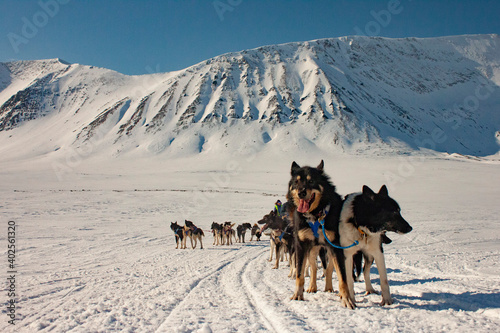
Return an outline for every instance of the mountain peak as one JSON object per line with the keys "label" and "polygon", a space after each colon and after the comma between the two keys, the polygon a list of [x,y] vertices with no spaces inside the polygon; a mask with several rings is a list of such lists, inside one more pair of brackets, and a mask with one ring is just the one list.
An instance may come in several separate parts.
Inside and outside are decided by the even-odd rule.
{"label": "mountain peak", "polygon": [[[265,46],[253,49],[223,54],[177,72],[137,76],[126,76],[109,70],[70,65],[60,59],[6,64],[10,72],[10,81],[0,93],[0,136],[25,136],[25,124],[30,123],[30,133],[37,131],[47,139],[45,152],[61,147],[78,147],[93,144],[109,152],[120,153],[140,149],[155,153],[166,151],[176,154],[229,150],[240,151],[265,149],[274,145],[282,149],[308,149],[314,146],[320,149],[357,152],[383,148],[387,151],[408,151],[422,148],[453,153],[488,155],[499,151],[495,134],[500,128],[500,120],[496,109],[500,101],[500,47],[498,35],[469,35],[434,38],[419,38],[343,37]],[[67,124],[55,132],[48,131],[54,123]]]}

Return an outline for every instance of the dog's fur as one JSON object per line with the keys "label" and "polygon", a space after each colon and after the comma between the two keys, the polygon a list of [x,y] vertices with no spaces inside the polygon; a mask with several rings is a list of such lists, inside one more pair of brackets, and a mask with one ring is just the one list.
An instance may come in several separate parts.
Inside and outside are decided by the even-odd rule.
{"label": "dog's fur", "polygon": [[[195,249],[197,245],[197,241],[201,242],[200,243],[200,248],[203,249],[202,237],[204,236],[204,233],[202,229],[196,227],[193,222],[186,220],[185,221],[185,226],[184,228],[187,236],[190,237],[192,248]],[[194,240],[194,245],[193,242],[193,238]]]}
{"label": "dog's fur", "polygon": [[223,245],[223,225],[215,222],[213,222],[211,226],[211,228],[214,239],[213,245]]}
{"label": "dog's fur", "polygon": [[259,227],[256,222],[252,227],[251,232],[251,236],[250,241],[253,241],[253,237],[255,236],[257,241],[261,241],[260,240],[262,234]]}
{"label": "dog's fur", "polygon": [[177,224],[179,223],[175,222],[171,222],[171,226],[170,227],[173,232],[174,230],[175,235],[176,245],[176,249],[178,249],[180,243],[181,249],[186,249],[186,236],[184,227]]}
{"label": "dog's fur", "polygon": [[247,230],[252,228],[251,224],[249,223],[244,223],[237,226],[237,231],[238,241],[241,243],[245,243],[245,235]]}
{"label": "dog's fur", "polygon": [[[344,250],[347,271],[353,271],[353,255],[360,250],[363,254],[366,263],[363,268],[366,290],[366,294],[376,293],[371,284],[370,277],[370,268],[374,260],[379,271],[382,294],[382,300],[381,305],[389,305],[393,302],[391,298],[383,252],[382,243],[390,241],[384,233],[390,231],[404,234],[410,232],[412,228],[400,213],[400,208],[396,201],[389,197],[387,187],[383,185],[378,193],[374,193],[369,187],[365,185],[362,192],[349,195],[345,199],[340,218],[339,229],[341,245],[348,246],[358,239],[359,245]],[[347,279],[349,294],[353,303],[355,302],[354,287],[354,278],[348,273]]]}
{"label": "dog's fur", "polygon": [[[355,305],[349,293],[349,289],[347,285],[344,252],[329,245],[320,229],[317,239],[307,221],[315,222],[321,218],[326,208],[330,207],[328,213],[324,218],[325,234],[333,244],[339,244],[338,224],[342,205],[342,198],[335,192],[335,187],[324,172],[324,164],[322,160],[318,167],[301,167],[293,161],[291,168],[291,177],[287,197],[295,206],[296,210],[293,217],[294,225],[295,249],[297,270],[296,287],[291,300],[303,300],[305,257],[309,258],[310,262],[315,262],[321,247],[327,248],[328,262],[326,273],[326,282],[325,291],[333,292],[332,277],[334,266],[337,273],[339,284],[339,292],[342,306],[353,309]],[[317,292],[316,278],[317,270],[316,265],[311,265],[311,274],[310,285],[307,292]]]}

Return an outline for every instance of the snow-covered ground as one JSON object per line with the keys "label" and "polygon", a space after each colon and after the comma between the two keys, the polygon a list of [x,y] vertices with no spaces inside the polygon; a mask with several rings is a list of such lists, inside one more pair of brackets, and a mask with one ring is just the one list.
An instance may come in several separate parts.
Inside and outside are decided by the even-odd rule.
{"label": "snow-covered ground", "polygon": [[[278,153],[250,157],[201,156],[172,160],[155,157],[147,159],[90,159],[66,164],[63,170],[51,161],[0,162],[0,169],[1,263],[0,276],[7,281],[7,221],[16,222],[16,264],[17,320],[15,326],[9,325],[6,310],[6,282],[2,287],[2,308],[0,332],[104,332],[115,331],[138,332],[363,332],[371,331],[412,332],[500,332],[500,237],[499,233],[500,163],[497,158],[475,160],[459,156],[391,157]],[[377,190],[384,183],[402,208],[402,214],[414,229],[409,235],[390,234],[393,243],[384,247],[394,305],[381,307],[379,295],[364,296],[364,282],[355,283],[358,309],[350,310],[341,307],[338,296],[321,291],[305,295],[306,301],[290,301],[295,282],[289,278],[286,262],[275,271],[267,260],[269,253],[268,236],[261,241],[215,247],[208,229],[212,221],[255,222],[271,209],[276,198],[284,199],[291,162],[316,165],[325,158],[325,168],[342,195],[358,191],[364,183]],[[176,250],[170,222],[190,219],[205,230],[204,249]],[[375,266],[371,271],[375,289],[379,289],[378,273]],[[322,278],[317,289],[322,290],[325,282]]]}

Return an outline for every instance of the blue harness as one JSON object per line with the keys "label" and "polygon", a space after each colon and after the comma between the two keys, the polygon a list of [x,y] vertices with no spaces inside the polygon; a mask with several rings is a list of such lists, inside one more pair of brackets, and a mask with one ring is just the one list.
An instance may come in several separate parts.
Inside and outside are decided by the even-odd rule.
{"label": "blue harness", "polygon": [[355,239],[354,243],[348,246],[343,247],[332,243],[328,238],[326,234],[324,225],[326,216],[327,216],[329,207],[326,207],[320,219],[318,219],[313,222],[308,221],[309,226],[310,226],[316,239],[320,238],[319,237],[318,230],[321,225],[323,233],[325,239],[328,243],[330,245],[335,248],[340,249],[347,249],[358,245],[360,243],[356,240]]}
{"label": "blue harness", "polygon": [[[281,235],[278,237],[279,241],[281,242],[285,234],[285,231],[282,231]],[[275,237],[271,234],[271,239],[272,239],[275,244],[276,242]]]}

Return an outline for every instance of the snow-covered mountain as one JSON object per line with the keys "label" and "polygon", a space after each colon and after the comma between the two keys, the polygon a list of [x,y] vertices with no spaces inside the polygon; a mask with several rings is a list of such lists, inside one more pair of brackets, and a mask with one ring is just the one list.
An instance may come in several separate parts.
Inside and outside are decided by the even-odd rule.
{"label": "snow-covered mountain", "polygon": [[479,155],[495,154],[499,151],[500,109],[500,39],[498,35],[474,35],[423,39],[410,38],[398,39],[359,37],[345,37],[269,46],[218,56],[177,72],[136,76],[128,76],[106,69],[66,63],[58,59],[0,63],[0,152],[11,156],[40,155],[89,146],[93,153],[122,154],[127,152],[187,154],[224,151],[244,153],[275,147],[285,151],[317,149],[335,151],[405,151],[422,148],[445,152]]}

